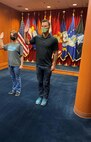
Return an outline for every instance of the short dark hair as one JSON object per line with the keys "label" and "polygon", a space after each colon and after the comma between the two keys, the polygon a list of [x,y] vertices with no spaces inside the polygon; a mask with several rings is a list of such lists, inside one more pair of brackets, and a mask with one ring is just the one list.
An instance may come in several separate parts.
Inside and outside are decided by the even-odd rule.
{"label": "short dark hair", "polygon": [[46,22],[47,22],[50,27],[50,23],[47,19],[43,19],[41,23]]}
{"label": "short dark hair", "polygon": [[10,35],[13,34],[13,35],[17,40],[18,34],[18,32],[14,30],[13,29],[10,33]]}

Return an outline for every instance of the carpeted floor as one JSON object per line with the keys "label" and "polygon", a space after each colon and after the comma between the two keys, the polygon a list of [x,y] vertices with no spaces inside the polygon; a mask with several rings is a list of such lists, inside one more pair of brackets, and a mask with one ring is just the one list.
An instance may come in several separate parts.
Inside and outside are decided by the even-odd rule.
{"label": "carpeted floor", "polygon": [[63,75],[59,75],[53,74],[51,78],[51,87],[49,101],[47,106],[46,107],[36,106],[35,103],[38,93],[37,89],[37,85],[36,72],[32,71],[22,71],[22,95],[18,97],[7,95],[8,91],[10,91],[11,87],[11,82],[9,74],[7,68],[6,70],[0,71],[0,142],[91,142],[91,120],[89,119],[82,119],[78,117],[74,114],[73,109],[76,91],[77,83],[77,77]]}

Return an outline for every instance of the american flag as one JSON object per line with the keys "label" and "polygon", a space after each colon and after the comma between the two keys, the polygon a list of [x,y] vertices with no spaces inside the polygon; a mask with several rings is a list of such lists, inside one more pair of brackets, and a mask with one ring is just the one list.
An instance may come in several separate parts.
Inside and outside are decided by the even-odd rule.
{"label": "american flag", "polygon": [[29,46],[25,43],[24,36],[24,22],[22,17],[20,28],[18,34],[18,38],[17,39],[19,43],[23,46],[23,55],[24,57],[28,56],[29,52]]}

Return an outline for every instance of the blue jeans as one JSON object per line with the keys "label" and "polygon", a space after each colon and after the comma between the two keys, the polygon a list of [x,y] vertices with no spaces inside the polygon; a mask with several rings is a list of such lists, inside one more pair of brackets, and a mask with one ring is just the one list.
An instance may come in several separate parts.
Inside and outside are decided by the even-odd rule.
{"label": "blue jeans", "polygon": [[9,66],[10,75],[12,80],[12,91],[17,92],[21,92],[21,82],[20,71],[19,66]]}
{"label": "blue jeans", "polygon": [[50,89],[50,79],[51,75],[52,71],[51,73],[51,68],[49,67],[37,66],[36,69],[37,73],[38,85],[39,92],[39,96],[45,96],[43,97],[48,98]]}

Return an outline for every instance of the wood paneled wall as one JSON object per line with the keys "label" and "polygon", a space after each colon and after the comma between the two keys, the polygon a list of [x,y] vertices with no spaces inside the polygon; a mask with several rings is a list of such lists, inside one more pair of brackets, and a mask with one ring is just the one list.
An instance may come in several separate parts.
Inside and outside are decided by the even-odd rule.
{"label": "wood paneled wall", "polygon": [[[21,13],[11,8],[0,3],[0,33],[3,32],[4,32],[4,42],[5,44],[10,42],[10,31],[14,29],[17,31],[19,30],[20,23],[21,17]],[[7,65],[7,52],[2,50],[0,50],[0,68],[3,68],[3,66]]]}

